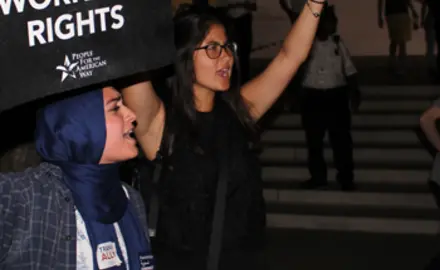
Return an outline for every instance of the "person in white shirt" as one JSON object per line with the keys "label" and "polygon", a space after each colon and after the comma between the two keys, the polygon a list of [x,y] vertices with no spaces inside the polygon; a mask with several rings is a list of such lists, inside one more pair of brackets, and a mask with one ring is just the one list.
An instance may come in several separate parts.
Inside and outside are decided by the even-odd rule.
{"label": "person in white shirt", "polygon": [[356,111],[360,101],[360,94],[357,86],[356,69],[351,59],[348,51],[341,39],[336,33],[337,25],[337,19],[333,6],[328,6],[323,13],[314,44],[308,61],[305,65],[304,76],[302,83],[303,100],[302,105],[302,119],[308,147],[308,166],[311,179],[303,183],[302,187],[308,189],[320,188],[327,185],[327,170],[323,152],[324,147],[323,142],[326,131],[328,132],[333,151],[335,166],[338,172],[337,178],[343,190],[354,190],[353,175],[353,155],[351,131],[351,109]]}
{"label": "person in white shirt", "polygon": [[238,45],[238,52],[241,75],[241,82],[244,83],[250,79],[250,57],[252,49],[253,37],[253,12],[256,11],[256,0],[216,0],[216,6],[225,10],[235,31],[233,32],[234,38]]}

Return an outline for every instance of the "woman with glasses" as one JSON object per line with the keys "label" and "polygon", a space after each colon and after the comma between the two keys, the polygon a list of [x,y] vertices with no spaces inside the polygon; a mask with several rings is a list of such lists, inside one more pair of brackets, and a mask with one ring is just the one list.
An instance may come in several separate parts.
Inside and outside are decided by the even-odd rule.
{"label": "woman with glasses", "polygon": [[[171,102],[165,105],[156,95],[150,82],[142,82],[123,90],[124,101],[137,115],[136,136],[146,156],[152,161],[161,156],[163,167],[159,184],[160,212],[156,239],[158,246],[157,255],[157,269],[205,269],[211,241],[216,210],[217,183],[227,177],[226,203],[222,225],[220,269],[267,269],[257,251],[263,241],[265,222],[265,213],[261,179],[257,157],[250,147],[256,122],[267,112],[284,90],[301,65],[306,59],[314,38],[324,0],[309,0],[294,26],[286,38],[283,47],[263,73],[241,86],[239,80],[239,69],[236,52],[237,45],[228,38],[229,32],[221,14],[215,9],[201,9],[189,5],[175,14],[175,43],[177,50],[174,75],[171,80]],[[220,156],[226,152],[226,163]]]}

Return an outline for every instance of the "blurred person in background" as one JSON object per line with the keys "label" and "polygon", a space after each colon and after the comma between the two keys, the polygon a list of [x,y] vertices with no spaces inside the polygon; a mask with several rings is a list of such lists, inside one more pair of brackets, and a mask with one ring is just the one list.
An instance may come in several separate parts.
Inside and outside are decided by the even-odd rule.
{"label": "blurred person in background", "polygon": [[436,56],[435,58],[436,50],[436,40],[435,21],[434,17],[433,12],[429,7],[427,2],[423,2],[421,10],[421,20],[420,24],[422,28],[424,28],[425,33],[426,51],[426,60],[428,65],[429,73],[432,75],[436,74],[435,69],[436,71]]}
{"label": "blurred person in background", "polygon": [[401,76],[405,72],[407,55],[407,44],[412,38],[412,32],[413,28],[417,29],[419,18],[411,0],[378,0],[378,24],[380,28],[384,27],[386,21],[390,41],[389,48],[389,66],[391,71]]}

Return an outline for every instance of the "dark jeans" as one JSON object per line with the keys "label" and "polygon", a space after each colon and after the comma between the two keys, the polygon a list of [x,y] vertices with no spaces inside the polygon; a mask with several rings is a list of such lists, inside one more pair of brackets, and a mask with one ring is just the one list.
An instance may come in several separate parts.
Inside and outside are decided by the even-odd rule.
{"label": "dark jeans", "polygon": [[330,141],[333,151],[334,163],[338,172],[337,179],[341,184],[351,184],[353,181],[353,146],[351,132],[351,112],[349,106],[348,88],[342,87],[323,91],[314,89],[303,89],[304,97],[302,107],[302,122],[305,130],[308,152],[308,168],[313,181],[322,182],[327,182],[327,169],[324,157],[324,135],[328,131]]}
{"label": "dark jeans", "polygon": [[239,64],[241,72],[241,82],[243,83],[247,82],[250,78],[250,54],[251,56],[253,38],[252,29],[253,16],[251,12],[247,14],[236,18],[231,18],[231,22],[234,30],[233,35],[234,39],[238,45],[238,50]]}

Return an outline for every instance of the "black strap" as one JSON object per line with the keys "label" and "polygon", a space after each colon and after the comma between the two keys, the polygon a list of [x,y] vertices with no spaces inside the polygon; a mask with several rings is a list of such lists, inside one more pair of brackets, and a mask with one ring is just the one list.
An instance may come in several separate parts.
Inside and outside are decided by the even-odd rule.
{"label": "black strap", "polygon": [[[149,199],[148,217],[149,237],[155,237],[156,235],[159,216],[159,190],[158,185],[162,174],[164,159],[166,156],[170,156],[173,150],[174,140],[174,135],[170,135],[169,137],[164,137],[164,138],[161,144],[161,147],[157,153],[154,161],[153,162],[155,166],[154,168],[151,189],[151,195]],[[164,130],[164,134],[167,134],[167,126]]]}
{"label": "black strap", "polygon": [[[217,137],[217,152],[219,168],[216,194],[213,219],[212,224],[212,229],[210,239],[209,251],[207,261],[207,270],[217,270],[219,267],[220,258],[222,246],[223,232],[226,204],[226,199],[227,185],[229,177],[228,154],[229,152],[228,135],[221,135]],[[218,126],[221,122],[221,119],[220,121],[216,121]],[[227,125],[226,128],[230,128]]]}
{"label": "black strap", "polygon": [[[132,187],[142,193],[143,198],[148,205],[147,212],[148,220],[149,236],[153,238],[156,234],[156,230],[158,221],[159,209],[158,188],[158,184],[162,171],[162,155],[158,153],[155,160],[151,162],[153,162],[153,176],[151,182],[146,182],[146,179],[144,179],[144,174],[141,173],[143,165],[140,163],[146,158],[140,158],[138,161],[138,166],[135,166],[133,172]],[[145,187],[149,191],[145,193]]]}
{"label": "black strap", "polygon": [[156,236],[156,232],[159,214],[159,205],[158,184],[162,171],[162,159],[161,157],[155,161],[155,166],[153,174],[151,195],[149,204],[148,225],[149,231],[149,235],[150,237],[154,237]]}

